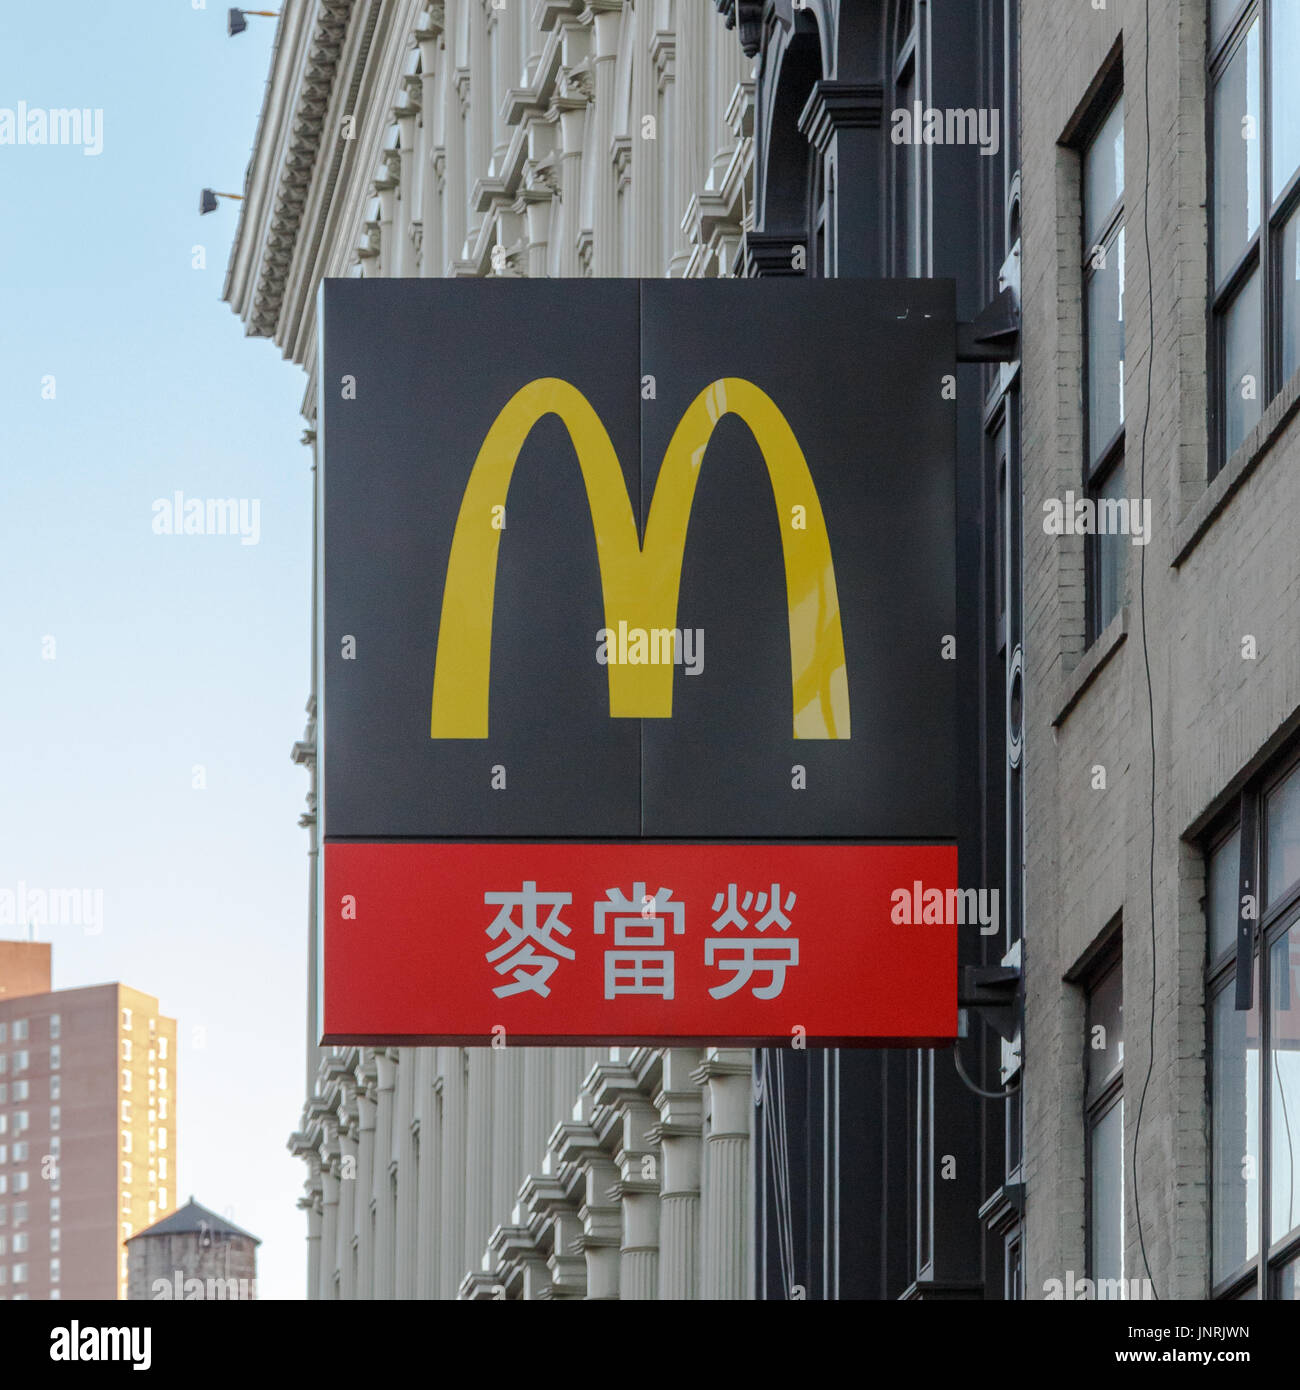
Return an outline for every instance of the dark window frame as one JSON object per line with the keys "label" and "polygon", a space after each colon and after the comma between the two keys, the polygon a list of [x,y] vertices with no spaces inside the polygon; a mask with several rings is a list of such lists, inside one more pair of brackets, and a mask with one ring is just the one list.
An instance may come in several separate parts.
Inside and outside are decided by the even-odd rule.
{"label": "dark window frame", "polygon": [[[1080,983],[1084,991],[1083,1064],[1084,1180],[1085,1270],[1088,1278],[1097,1278],[1093,1246],[1092,1180],[1094,1165],[1093,1145],[1095,1130],[1102,1119],[1124,1100],[1124,1068],[1122,1062],[1116,1065],[1094,1092],[1090,1092],[1088,1077],[1093,1022],[1092,1005],[1094,993],[1112,972],[1119,971],[1121,1010],[1123,998],[1123,953],[1122,920],[1108,929],[1106,943],[1094,957]],[[1124,1170],[1126,1149],[1121,1121],[1121,1188],[1124,1194],[1123,1203],[1128,1202]],[[1126,1227],[1126,1213],[1121,1205],[1121,1222]],[[1120,1278],[1125,1278],[1125,1270],[1122,1264]]]}
{"label": "dark window frame", "polygon": [[[1283,298],[1281,242],[1289,221],[1300,209],[1300,168],[1281,191],[1272,189],[1273,159],[1272,18],[1277,0],[1244,0],[1216,44],[1212,29],[1212,7],[1207,4],[1206,68],[1207,232],[1207,363],[1210,386],[1208,393],[1209,482],[1229,463],[1226,429],[1226,324],[1230,310],[1253,275],[1259,274],[1260,314],[1260,360],[1263,379],[1258,384],[1259,417],[1288,383],[1283,378]],[[1260,224],[1235,263],[1216,282],[1215,203],[1217,192],[1215,121],[1217,87],[1231,61],[1238,55],[1256,21],[1259,25],[1259,56],[1260,128],[1259,132]]]}
{"label": "dark window frame", "polygon": [[1253,965],[1260,1033],[1257,1102],[1259,1119],[1257,1179],[1258,1251],[1218,1281],[1214,1278],[1212,1242],[1207,1242],[1210,1297],[1218,1301],[1249,1297],[1276,1300],[1283,1267],[1300,1257],[1300,1225],[1276,1241],[1271,1241],[1272,1153],[1272,1085],[1275,1058],[1272,1045],[1270,956],[1275,943],[1291,929],[1300,929],[1300,879],[1289,885],[1274,902],[1264,903],[1267,865],[1264,807],[1270,793],[1300,768],[1300,745],[1295,744],[1247,783],[1238,802],[1216,822],[1201,842],[1206,871],[1206,892],[1203,901],[1206,925],[1206,1031],[1207,1195],[1211,1205],[1209,1231],[1213,1231],[1214,1174],[1214,1120],[1212,1085],[1215,1044],[1212,1001],[1235,978],[1236,942],[1212,957],[1208,866],[1211,858],[1240,827],[1246,831],[1242,838],[1255,846],[1250,868],[1260,906],[1254,936]]}
{"label": "dark window frame", "polygon": [[[1087,223],[1086,154],[1116,107],[1125,98],[1122,57],[1116,56],[1100,79],[1088,110],[1070,140],[1079,160],[1078,183],[1080,210],[1079,233],[1081,279],[1080,283],[1082,446],[1082,487],[1084,495],[1096,505],[1103,489],[1111,482],[1117,471],[1124,467],[1126,437],[1124,420],[1094,456],[1090,402],[1091,323],[1088,311],[1089,289],[1093,278],[1101,272],[1092,265],[1094,248],[1103,247],[1108,265],[1126,225],[1125,189],[1121,187],[1095,238],[1089,241]],[[1095,533],[1085,537],[1085,647],[1093,645],[1113,616],[1101,611],[1101,543],[1105,538]],[[1122,591],[1115,611],[1125,606]],[[1127,145],[1125,129],[1125,158],[1127,183]]]}

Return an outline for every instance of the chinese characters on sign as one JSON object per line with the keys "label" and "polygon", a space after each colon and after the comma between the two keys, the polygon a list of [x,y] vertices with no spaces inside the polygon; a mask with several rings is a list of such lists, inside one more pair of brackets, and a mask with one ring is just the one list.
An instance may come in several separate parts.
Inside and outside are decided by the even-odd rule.
{"label": "chinese characters on sign", "polygon": [[350,986],[330,999],[326,1036],[366,1035],[363,1021],[383,1011],[394,1036],[482,1042],[501,1035],[518,1044],[562,1039],[694,1040],[787,1037],[799,1028],[810,1042],[878,1037],[921,1044],[954,1035],[957,928],[950,922],[900,923],[892,906],[900,884],[957,885],[955,847],[788,843],[458,843],[453,854],[437,844],[356,842],[334,845],[326,870],[326,900],[354,899],[356,916],[329,922],[330,968]]}
{"label": "chinese characters on sign", "polygon": [[[663,887],[647,895],[644,882],[637,881],[630,897],[617,888],[606,888],[604,900],[593,904],[593,933],[604,936],[612,920],[612,949],[604,952],[604,999],[625,995],[654,995],[672,1001],[675,989],[674,952],[668,937],[685,935],[685,903],[672,900],[672,889]],[[499,975],[511,974],[514,982],[494,987],[499,999],[527,989],[547,998],[551,992],[548,982],[562,959],[575,960],[575,952],[551,935],[555,931],[568,938],[572,929],[559,920],[560,909],[572,903],[571,893],[538,891],[536,881],[524,881],[519,892],[485,892],[484,903],[500,905],[500,911],[485,933],[495,941],[505,934],[507,939],[485,955]],[[726,998],[745,987],[756,973],[767,980],[751,985],[752,997],[771,1000],[782,994],[787,968],[799,964],[798,938],[765,941],[710,937],[704,940],[704,962],[731,975],[707,991],[714,999]],[[733,882],[714,896],[712,932],[745,931],[751,924],[742,913],[755,910],[754,932],[762,933],[775,924],[784,933],[792,926],[787,912],[795,906],[796,894],[791,890],[783,899],[779,882],[760,892],[746,891],[738,908],[738,885]],[[544,922],[538,925],[538,908],[550,909]]]}

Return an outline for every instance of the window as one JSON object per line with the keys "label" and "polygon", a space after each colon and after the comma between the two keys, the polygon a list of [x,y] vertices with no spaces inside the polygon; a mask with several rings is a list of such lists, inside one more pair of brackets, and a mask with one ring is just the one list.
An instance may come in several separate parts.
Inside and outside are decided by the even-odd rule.
{"label": "window", "polygon": [[50,1106],[50,1130],[59,1130],[61,1119],[61,1107],[56,1105]]}
{"label": "window", "polygon": [[[922,277],[928,274],[925,241],[928,200],[929,150],[915,130],[907,142],[891,145],[894,164],[894,273],[903,277]],[[913,112],[917,103],[923,103],[920,73],[924,64],[928,35],[923,36],[920,31],[926,20],[926,8],[910,3],[899,6],[895,41],[893,110]]]}
{"label": "window", "polygon": [[[1211,1259],[1213,1291],[1217,1297],[1295,1298],[1295,1273],[1300,1256],[1300,1006],[1300,763],[1293,761],[1249,784],[1232,816],[1207,845],[1206,917],[1211,1129]],[[1238,969],[1249,977],[1249,1008],[1238,1007]],[[1239,904],[1248,897],[1257,909],[1257,918],[1239,918]]]}
{"label": "window", "polygon": [[8,1118],[7,1114],[0,1114],[0,1134],[6,1133],[8,1128]]}
{"label": "window", "polygon": [[28,1069],[30,1062],[30,1056],[28,1050],[19,1050],[14,1055],[14,1064],[13,1069],[15,1073],[21,1072]]}
{"label": "window", "polygon": [[26,1263],[15,1263],[12,1267],[12,1275],[14,1284],[18,1284],[25,1283],[27,1279],[27,1267]]}
{"label": "window", "polygon": [[61,1139],[57,1136],[53,1136],[50,1140],[50,1153],[58,1157],[61,1152]]}
{"label": "window", "polygon": [[5,1236],[0,1236],[0,1257],[8,1253],[8,1238]]}
{"label": "window", "polygon": [[1124,1048],[1122,958],[1116,945],[1099,962],[1087,987],[1084,1053],[1087,1163],[1087,1235],[1088,1277],[1098,1281],[1124,1280],[1124,1232],[1125,1220],[1123,1066]]}
{"label": "window", "polygon": [[6,1083],[0,1083],[0,1104],[6,1103],[8,1096],[8,1088]]}
{"label": "window", "polygon": [[8,1058],[7,1054],[0,1054],[0,1076],[8,1072]]}
{"label": "window", "polygon": [[8,1208],[6,1204],[0,1204],[0,1226],[3,1226],[7,1224],[8,1214]]}
{"label": "window", "polygon": [[50,1230],[50,1248],[51,1252],[58,1252],[61,1247],[61,1231],[59,1227],[55,1226]]}
{"label": "window", "polygon": [[15,1202],[13,1209],[13,1222],[15,1227],[26,1222],[28,1214],[27,1202]]}
{"label": "window", "polygon": [[25,1081],[17,1081],[13,1083],[13,1099],[15,1102],[28,1100],[30,1088],[29,1082]]}
{"label": "window", "polygon": [[1117,504],[1126,496],[1124,460],[1125,280],[1124,178],[1124,104],[1122,92],[1114,98],[1082,148],[1082,262],[1085,352],[1084,429],[1084,492],[1095,509],[1096,525],[1087,537],[1088,641],[1096,640],[1123,603],[1126,551],[1131,539],[1116,528],[1123,511]]}
{"label": "window", "polygon": [[159,1190],[159,1203],[162,1208],[166,1208],[168,1204],[167,1188],[162,1186]]}
{"label": "window", "polygon": [[53,1075],[50,1079],[50,1100],[59,1100],[61,1095],[61,1078]]}
{"label": "window", "polygon": [[52,1014],[49,1018],[49,1036],[51,1040],[56,1040],[60,1037],[61,1019],[59,1014]]}
{"label": "window", "polygon": [[161,1089],[166,1089],[168,1085],[168,1068],[164,1066],[159,1068],[159,1085]]}
{"label": "window", "polygon": [[168,1175],[168,1159],[164,1156],[159,1158],[158,1163],[158,1171],[161,1179],[166,1180]]}
{"label": "window", "polygon": [[8,1160],[8,1152],[6,1144],[0,1144],[0,1165],[5,1164]]}
{"label": "window", "polygon": [[56,1257],[50,1259],[50,1283],[58,1283],[60,1279],[60,1259]]}
{"label": "window", "polygon": [[50,1066],[51,1070],[58,1070],[61,1065],[61,1045],[53,1045],[50,1050]]}
{"label": "window", "polygon": [[50,1199],[50,1222],[57,1222],[60,1220],[61,1198],[54,1197]]}
{"label": "window", "polygon": [[13,1032],[13,1038],[14,1042],[24,1041],[28,1039],[28,1022],[25,1018],[14,1021]]}
{"label": "window", "polygon": [[13,1241],[13,1252],[16,1254],[26,1253],[28,1249],[29,1237],[26,1233],[14,1234]]}
{"label": "window", "polygon": [[159,1119],[167,1120],[168,1114],[168,1100],[165,1096],[158,1099],[158,1107],[157,1114]]}
{"label": "window", "polygon": [[20,1134],[26,1131],[30,1127],[29,1122],[29,1116],[28,1112],[24,1110],[14,1112],[14,1130],[15,1134]]}
{"label": "window", "polygon": [[158,1131],[158,1149],[166,1149],[168,1145],[168,1132],[166,1127],[160,1127]]}
{"label": "window", "polygon": [[29,1184],[29,1178],[27,1173],[25,1171],[14,1174],[14,1178],[13,1189],[15,1194],[27,1191]]}
{"label": "window", "polygon": [[0,1045],[8,1041],[8,1025],[5,1023],[0,1023]]}
{"label": "window", "polygon": [[1223,466],[1258,421],[1263,408],[1300,367],[1300,125],[1300,95],[1293,78],[1300,63],[1300,9],[1289,0],[1250,0],[1245,5],[1216,0],[1211,13],[1209,83],[1212,92],[1211,297],[1210,351],[1215,385],[1211,395],[1211,476]]}
{"label": "window", "polygon": [[121,1130],[121,1144],[122,1152],[127,1153],[132,1153],[132,1134],[130,1130]]}
{"label": "window", "polygon": [[130,1160],[122,1160],[122,1178],[123,1182],[129,1184],[133,1182],[132,1169],[132,1164]]}
{"label": "window", "polygon": [[164,1034],[158,1037],[158,1054],[159,1058],[165,1060],[168,1056],[168,1039]]}
{"label": "window", "polygon": [[133,1027],[132,1020],[132,1010],[124,1007],[122,1010],[122,1029],[125,1031],[131,1031]]}
{"label": "window", "polygon": [[27,1141],[22,1141],[13,1145],[13,1159],[14,1163],[27,1162],[29,1153],[29,1145]]}
{"label": "window", "polygon": [[6,1175],[0,1172],[0,1195],[6,1195],[8,1188],[8,1179]]}
{"label": "window", "polygon": [[132,1088],[132,1075],[129,1070],[125,1069],[121,1072],[122,1085],[122,1089],[129,1092]]}
{"label": "window", "polygon": [[132,1061],[132,1039],[122,1039],[122,1055],[124,1061]]}

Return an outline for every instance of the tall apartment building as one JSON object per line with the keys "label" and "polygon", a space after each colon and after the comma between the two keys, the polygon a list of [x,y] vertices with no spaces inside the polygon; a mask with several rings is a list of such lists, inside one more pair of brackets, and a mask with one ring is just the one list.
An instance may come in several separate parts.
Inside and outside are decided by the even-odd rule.
{"label": "tall apartment building", "polygon": [[8,942],[44,955],[44,989],[15,997],[0,993],[0,1297],[113,1299],[126,1297],[127,1259],[123,1241],[176,1207],[176,1022],[161,1015],[157,999],[119,983],[51,992],[48,946]]}

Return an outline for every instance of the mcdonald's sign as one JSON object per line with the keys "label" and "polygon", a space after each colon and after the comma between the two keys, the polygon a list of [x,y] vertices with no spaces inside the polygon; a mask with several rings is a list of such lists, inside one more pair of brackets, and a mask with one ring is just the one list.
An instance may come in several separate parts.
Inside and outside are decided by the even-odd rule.
{"label": "mcdonald's sign", "polygon": [[744,1040],[911,1042],[951,1038],[956,1024],[956,922],[892,919],[895,892],[951,902],[956,883],[954,287],[938,281],[346,281],[326,281],[321,304],[318,683],[325,1039],[401,1042]]}

